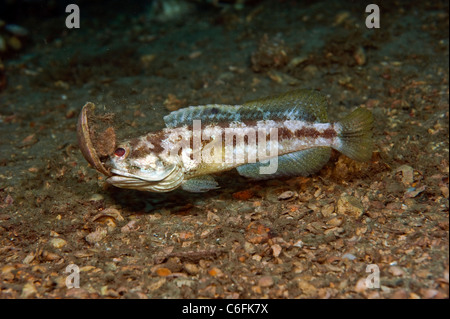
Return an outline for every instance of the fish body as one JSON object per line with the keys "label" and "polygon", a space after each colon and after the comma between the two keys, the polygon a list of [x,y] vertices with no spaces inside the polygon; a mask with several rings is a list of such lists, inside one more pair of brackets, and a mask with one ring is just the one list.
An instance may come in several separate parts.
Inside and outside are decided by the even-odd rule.
{"label": "fish body", "polygon": [[185,108],[171,113],[165,117],[166,128],[118,144],[114,153],[110,156],[104,166],[113,174],[106,180],[114,186],[156,192],[168,192],[180,187],[187,191],[202,192],[219,187],[211,175],[236,168],[240,175],[253,179],[266,179],[287,176],[309,175],[316,172],[328,162],[333,148],[356,160],[364,161],[370,159],[372,152],[372,136],[373,118],[370,111],[359,108],[339,122],[333,123],[328,122],[326,108],[327,102],[325,97],[317,91],[309,90],[297,90],[280,95],[248,102],[242,105],[219,105],[215,104]]}

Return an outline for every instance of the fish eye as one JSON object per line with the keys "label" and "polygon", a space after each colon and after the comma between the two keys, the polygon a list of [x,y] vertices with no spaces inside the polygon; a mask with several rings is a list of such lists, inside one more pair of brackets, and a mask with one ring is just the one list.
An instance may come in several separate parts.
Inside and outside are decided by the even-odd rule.
{"label": "fish eye", "polygon": [[114,152],[115,156],[120,157],[122,157],[127,153],[125,149],[121,147],[118,147]]}

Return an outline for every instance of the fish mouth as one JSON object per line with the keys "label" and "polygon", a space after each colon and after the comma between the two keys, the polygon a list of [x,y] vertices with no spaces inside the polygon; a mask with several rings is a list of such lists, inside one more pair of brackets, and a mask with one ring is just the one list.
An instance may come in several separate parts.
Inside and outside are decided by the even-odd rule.
{"label": "fish mouth", "polygon": [[139,174],[133,174],[126,171],[115,169],[111,169],[112,176],[108,177],[105,181],[117,187],[138,190],[156,192],[166,192],[171,191],[180,186],[184,178],[184,171],[177,165],[173,165],[160,172],[151,171],[151,173],[143,171],[139,172]]}

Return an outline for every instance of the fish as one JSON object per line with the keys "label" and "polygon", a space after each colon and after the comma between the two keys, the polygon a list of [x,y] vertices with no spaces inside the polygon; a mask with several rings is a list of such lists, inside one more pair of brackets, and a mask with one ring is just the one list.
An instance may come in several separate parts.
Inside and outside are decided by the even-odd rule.
{"label": "fish", "polygon": [[329,123],[327,112],[328,101],[324,94],[316,90],[300,89],[278,95],[259,99],[236,105],[209,104],[184,108],[172,112],[164,117],[166,127],[159,131],[153,132],[118,143],[114,150],[103,163],[108,176],[106,181],[116,187],[154,192],[169,192],[179,188],[189,192],[200,193],[220,188],[215,179],[214,174],[234,169],[242,176],[255,180],[262,180],[294,176],[308,176],[317,172],[329,161],[332,148],[357,161],[367,161],[371,159],[373,148],[373,132],[374,118],[369,110],[359,107],[339,121]]}

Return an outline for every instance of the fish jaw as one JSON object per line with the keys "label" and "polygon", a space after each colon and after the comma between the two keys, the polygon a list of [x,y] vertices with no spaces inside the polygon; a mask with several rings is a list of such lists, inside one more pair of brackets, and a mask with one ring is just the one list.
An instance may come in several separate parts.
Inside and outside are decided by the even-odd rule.
{"label": "fish jaw", "polygon": [[110,169],[113,176],[109,177],[106,181],[114,186],[121,188],[133,189],[142,191],[159,192],[166,192],[174,190],[180,186],[184,179],[184,171],[180,165],[172,165],[161,171],[157,172],[153,171],[140,171],[139,175],[116,169]]}

